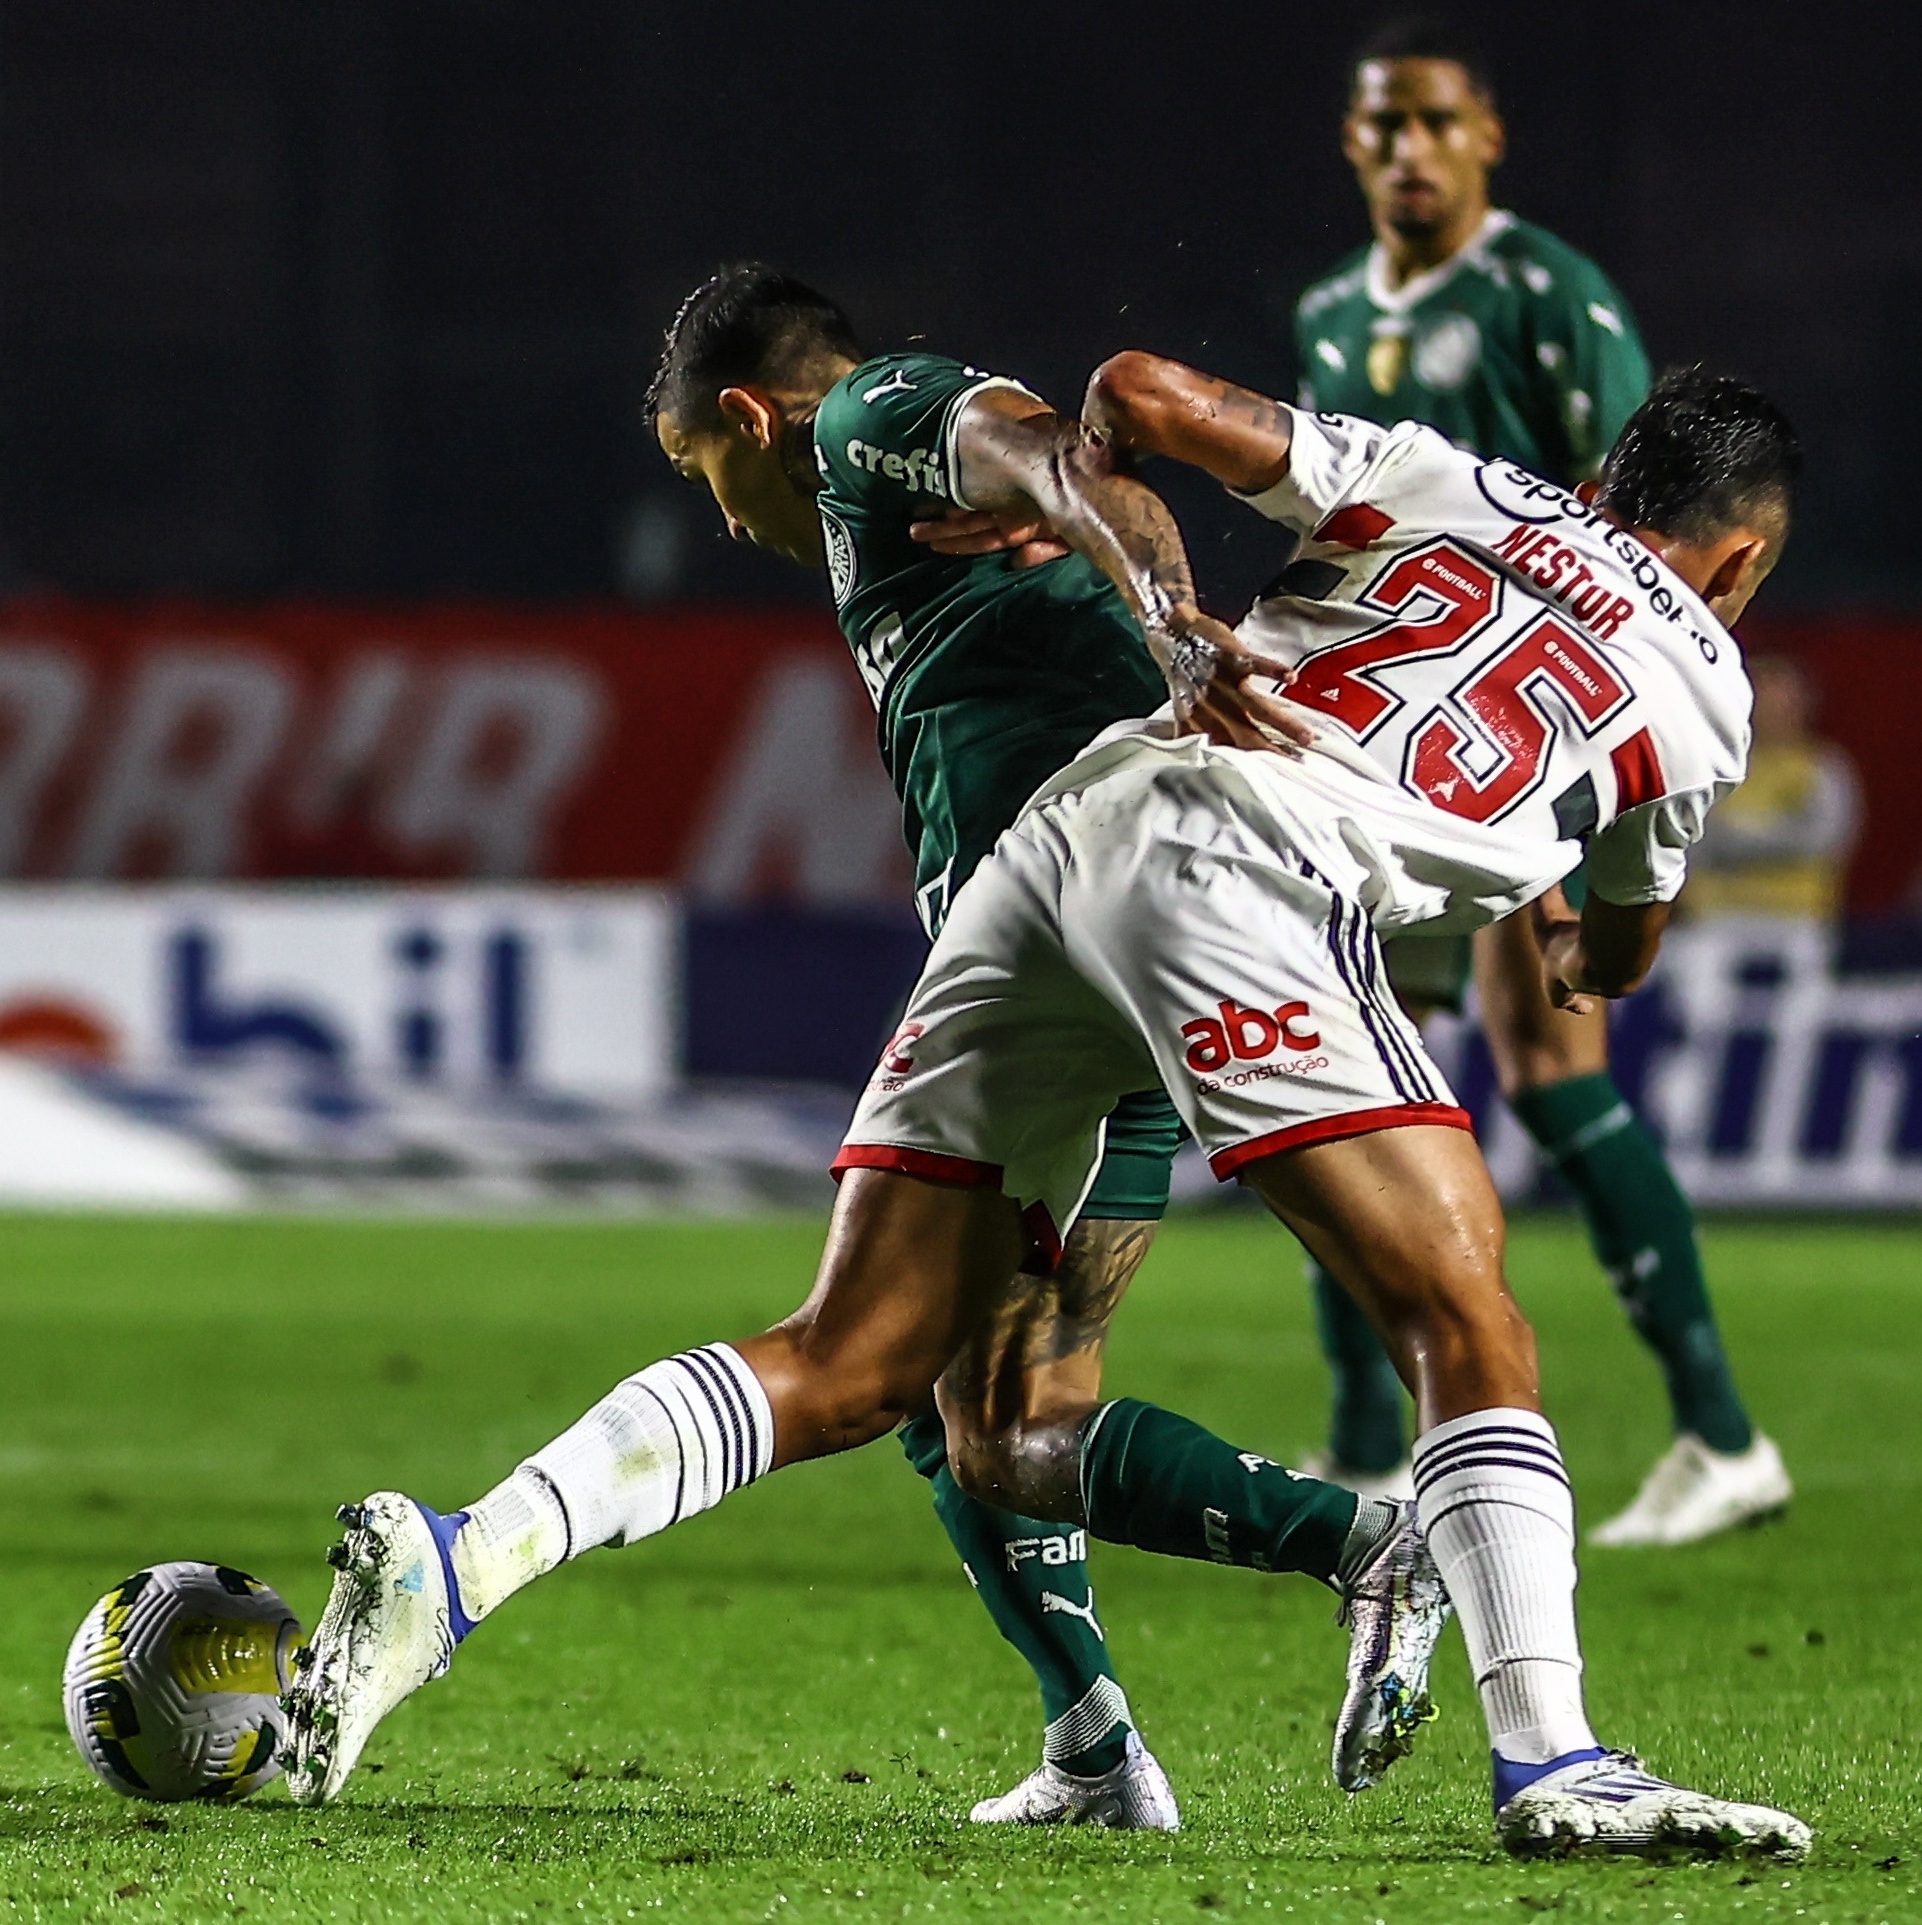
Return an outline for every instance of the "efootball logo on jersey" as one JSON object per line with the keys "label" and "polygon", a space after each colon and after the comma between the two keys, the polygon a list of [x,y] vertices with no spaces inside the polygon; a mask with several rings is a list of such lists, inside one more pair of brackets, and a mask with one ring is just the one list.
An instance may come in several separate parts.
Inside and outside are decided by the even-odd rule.
{"label": "efootball logo on jersey", "polygon": [[826,556],[832,596],[837,608],[845,604],[854,589],[858,567],[855,547],[846,526],[832,510],[822,504],[819,511],[825,539]]}

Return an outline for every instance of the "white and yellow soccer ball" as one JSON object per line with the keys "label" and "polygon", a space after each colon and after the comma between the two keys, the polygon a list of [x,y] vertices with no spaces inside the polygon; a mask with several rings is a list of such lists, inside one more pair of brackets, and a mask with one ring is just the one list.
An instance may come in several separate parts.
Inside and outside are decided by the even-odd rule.
{"label": "white and yellow soccer ball", "polygon": [[67,1726],[85,1762],[102,1781],[124,1795],[160,1801],[241,1799],[279,1775],[284,1722],[278,1699],[289,1683],[302,1628],[275,1590],[238,1570],[193,1560],[154,1565],[125,1579],[88,1612],[70,1646],[63,1679]]}

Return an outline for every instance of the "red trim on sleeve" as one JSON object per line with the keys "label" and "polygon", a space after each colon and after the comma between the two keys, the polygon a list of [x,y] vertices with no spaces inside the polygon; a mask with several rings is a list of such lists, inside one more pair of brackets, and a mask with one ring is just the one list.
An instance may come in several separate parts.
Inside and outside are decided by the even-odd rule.
{"label": "red trim on sleeve", "polygon": [[1452,1105],[1430,1102],[1383,1107],[1324,1118],[1272,1132],[1211,1155],[1209,1164],[1218,1180],[1226,1180],[1247,1165],[1278,1152],[1399,1127],[1434,1126],[1473,1130],[1471,1118],[1465,1110]]}
{"label": "red trim on sleeve", "polygon": [[1003,1167],[912,1147],[871,1144],[845,1144],[830,1166],[830,1173],[837,1179],[849,1169],[866,1168],[890,1170],[934,1182],[972,1188],[1000,1188],[1003,1180]]}
{"label": "red trim on sleeve", "polygon": [[1319,543],[1331,543],[1359,550],[1369,547],[1395,525],[1393,518],[1367,503],[1353,503],[1335,512],[1315,532],[1311,539]]}
{"label": "red trim on sleeve", "polygon": [[1644,728],[1612,752],[1611,761],[1617,784],[1617,814],[1660,798],[1667,792],[1667,783],[1651,733]]}

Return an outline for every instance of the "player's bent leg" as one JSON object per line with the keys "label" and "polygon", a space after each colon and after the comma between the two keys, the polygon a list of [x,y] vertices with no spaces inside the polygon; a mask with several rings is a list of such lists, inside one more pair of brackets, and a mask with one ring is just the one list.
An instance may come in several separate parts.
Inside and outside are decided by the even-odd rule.
{"label": "player's bent leg", "polygon": [[1015,1207],[998,1193],[877,1170],[852,1172],[842,1186],[816,1286],[801,1309],[773,1330],[737,1346],[714,1344],[657,1363],[630,1377],[469,1509],[443,1518],[404,1494],[385,1491],[343,1511],[347,1537],[331,1557],[340,1572],[305,1662],[288,1695],[288,1782],[297,1803],[323,1804],[338,1794],[379,1722],[412,1692],[445,1672],[460,1641],[509,1596],[562,1562],[604,1545],[631,1544],[705,1510],[774,1467],[868,1442],[926,1403],[935,1379],[1018,1262],[1023,1241]]}
{"label": "player's bent leg", "polygon": [[[1121,1828],[1176,1829],[1179,1811],[1161,1766],[1142,1744],[1113,1665],[1087,1564],[1085,1528],[1012,1512],[964,1491],[948,1466],[948,1433],[938,1418],[909,1424],[934,1485],[935,1504],[985,1607],[1004,1638],[1027,1658],[1040,1688],[1045,1719],[1041,1765],[1008,1793],[976,1803],[970,1815],[976,1822],[1081,1823]],[[1065,1395],[1091,1400],[1098,1389],[1103,1347],[1112,1315],[1156,1232],[1155,1219],[1083,1219],[1071,1230],[1053,1276],[1019,1275],[941,1380],[940,1395],[959,1439],[983,1437],[989,1408],[1001,1403],[1022,1414],[1051,1408]]]}
{"label": "player's bent leg", "polygon": [[1416,1396],[1423,1426],[1415,1447],[1417,1507],[1427,1542],[1459,1614],[1490,1734],[1498,1831],[1514,1850],[1571,1842],[1630,1852],[1672,1847],[1719,1850],[1736,1843],[1794,1855],[1807,1848],[1808,1830],[1787,1814],[1727,1803],[1647,1776],[1624,1754],[1603,1751],[1587,1721],[1576,1620],[1573,1500],[1554,1431],[1540,1414],[1533,1338],[1502,1277],[1503,1225],[1498,1201],[1472,1135],[1455,1129],[1395,1128],[1285,1151],[1245,1166],[1240,1174],[1365,1305]]}
{"label": "player's bent leg", "polygon": [[[1292,1473],[1257,1453],[1239,1450],[1184,1418],[1136,1400],[1097,1404],[1099,1351],[1086,1339],[1074,1346],[1071,1320],[1054,1356],[1022,1360],[1006,1346],[972,1345],[940,1385],[955,1467],[982,1495],[1087,1525],[1092,1535],[1157,1552],[1271,1572],[1298,1570],[1329,1583],[1343,1598],[1341,1618],[1351,1632],[1348,1699],[1337,1722],[1334,1762],[1337,1781],[1351,1791],[1366,1788],[1411,1747],[1417,1727],[1432,1714],[1426,1687],[1428,1660],[1448,1614],[1446,1597],[1409,1506],[1363,1500],[1349,1490]],[[992,1815],[1010,1816],[1025,1797],[1039,1796],[1058,1814],[1062,1787],[1046,1765]],[[1102,1324],[1114,1305],[1100,1304]]]}
{"label": "player's bent leg", "polygon": [[1681,1544],[1782,1510],[1793,1491],[1774,1442],[1754,1431],[1733,1379],[1709,1297],[1692,1210],[1657,1143],[1622,1098],[1608,1069],[1606,1015],[1575,1017],[1551,1008],[1542,989],[1539,952],[1525,918],[1517,917],[1478,934],[1475,960],[1485,1028],[1504,1096],[1579,1203],[1592,1245],[1639,1336],[1655,1354],[1663,1372],[1677,1437],[1626,1511],[1595,1529],[1594,1540],[1604,1544]]}

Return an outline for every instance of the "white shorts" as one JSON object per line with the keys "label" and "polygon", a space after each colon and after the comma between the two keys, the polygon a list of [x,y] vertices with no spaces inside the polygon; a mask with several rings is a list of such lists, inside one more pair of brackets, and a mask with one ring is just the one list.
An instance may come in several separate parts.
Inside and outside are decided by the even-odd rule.
{"label": "white shorts", "polygon": [[1277,1151],[1408,1124],[1470,1125],[1388,987],[1373,928],[1351,889],[1361,875],[1311,835],[1290,830],[1251,787],[1217,764],[1159,758],[1030,806],[957,896],[898,1029],[866,1089],[834,1169],[887,1168],[946,1182],[998,1187],[1045,1215],[1044,1244],[1073,1222],[1101,1158],[1103,1120],[1119,1098],[1160,1080],[1222,1179]]}

